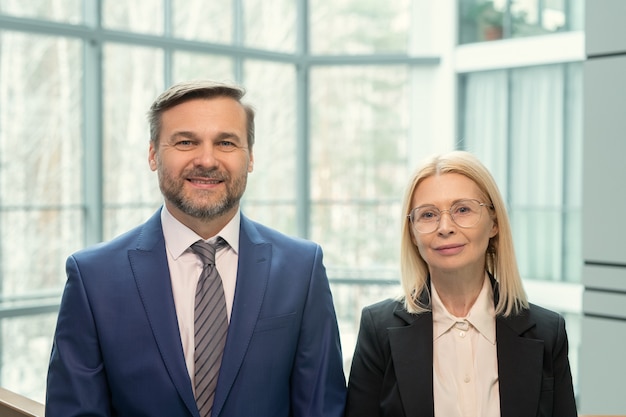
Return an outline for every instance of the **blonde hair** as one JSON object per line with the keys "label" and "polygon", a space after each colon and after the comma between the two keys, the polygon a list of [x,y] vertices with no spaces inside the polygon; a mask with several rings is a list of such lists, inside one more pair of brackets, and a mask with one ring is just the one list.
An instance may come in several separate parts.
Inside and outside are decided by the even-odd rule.
{"label": "blonde hair", "polygon": [[415,189],[425,178],[448,173],[455,173],[463,175],[473,181],[484,195],[485,203],[491,204],[490,212],[494,221],[498,227],[498,233],[490,239],[485,260],[485,270],[495,277],[498,283],[498,293],[496,315],[508,316],[528,307],[528,303],[517,265],[510,223],[503,199],[493,177],[483,164],[471,153],[464,151],[454,151],[449,153],[434,156],[426,160],[415,172],[406,190],[403,203],[403,214],[405,219],[402,224],[401,245],[401,282],[403,290],[403,299],[406,310],[412,313],[422,313],[430,310],[430,288],[428,288],[429,267],[420,254],[412,238],[411,224],[408,218]]}

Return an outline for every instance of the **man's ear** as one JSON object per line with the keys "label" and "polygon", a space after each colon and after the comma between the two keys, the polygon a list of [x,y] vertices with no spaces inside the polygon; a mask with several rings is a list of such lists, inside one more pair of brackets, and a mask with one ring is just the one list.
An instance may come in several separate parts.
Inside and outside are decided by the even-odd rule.
{"label": "man's ear", "polygon": [[251,153],[250,153],[248,165],[248,173],[249,173],[253,172],[254,164],[254,155]]}
{"label": "man's ear", "polygon": [[157,170],[156,155],[156,151],[154,147],[154,144],[151,140],[149,148],[148,160],[150,168],[153,172]]}

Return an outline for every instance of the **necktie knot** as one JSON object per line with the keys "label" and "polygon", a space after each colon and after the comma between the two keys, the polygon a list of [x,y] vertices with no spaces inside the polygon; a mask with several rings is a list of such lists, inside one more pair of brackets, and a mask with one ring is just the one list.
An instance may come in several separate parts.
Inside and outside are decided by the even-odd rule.
{"label": "necktie knot", "polygon": [[199,240],[190,246],[191,250],[199,256],[202,261],[204,265],[215,265],[215,258],[217,250],[227,245],[226,241],[222,238],[218,237],[214,243],[209,243],[202,240]]}

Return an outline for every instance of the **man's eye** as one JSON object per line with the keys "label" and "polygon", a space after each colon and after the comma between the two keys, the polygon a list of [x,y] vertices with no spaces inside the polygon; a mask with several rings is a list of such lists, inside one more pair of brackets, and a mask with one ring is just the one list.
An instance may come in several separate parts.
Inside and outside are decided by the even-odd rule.
{"label": "man's eye", "polygon": [[233,142],[225,140],[216,143],[216,145],[220,150],[227,151],[231,151],[237,148],[237,145]]}
{"label": "man's eye", "polygon": [[193,144],[193,142],[189,140],[182,140],[175,143],[175,147],[181,149],[185,149],[191,147]]}

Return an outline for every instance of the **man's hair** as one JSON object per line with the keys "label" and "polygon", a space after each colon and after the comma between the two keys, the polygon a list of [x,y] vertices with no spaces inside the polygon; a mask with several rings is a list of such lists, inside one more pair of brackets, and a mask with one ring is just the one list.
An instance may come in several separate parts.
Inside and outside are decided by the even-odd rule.
{"label": "man's hair", "polygon": [[148,113],[148,119],[150,131],[150,140],[157,146],[161,129],[161,115],[167,110],[175,106],[190,100],[199,99],[210,99],[220,97],[227,97],[235,100],[242,105],[246,114],[248,148],[252,150],[255,138],[255,130],[254,119],[255,113],[253,107],[241,101],[245,93],[245,89],[237,85],[217,82],[212,80],[194,80],[177,83],[171,86],[157,97],[151,106]]}

